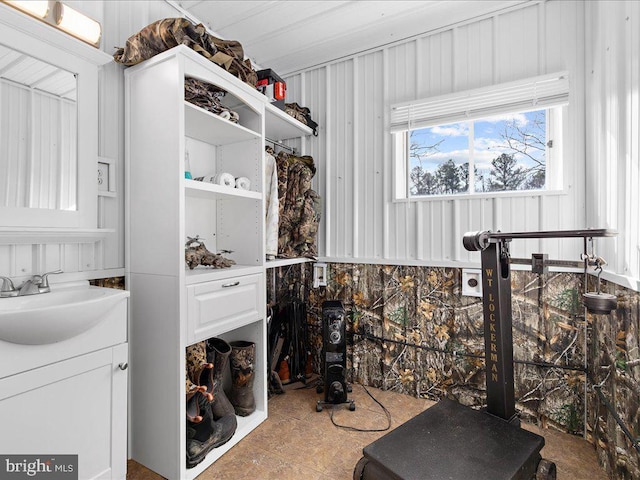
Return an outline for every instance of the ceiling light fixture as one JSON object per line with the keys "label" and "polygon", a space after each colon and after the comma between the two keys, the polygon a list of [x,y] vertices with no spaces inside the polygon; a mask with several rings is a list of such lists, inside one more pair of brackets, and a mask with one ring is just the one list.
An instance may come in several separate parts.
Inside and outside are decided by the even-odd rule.
{"label": "ceiling light fixture", "polygon": [[49,12],[49,1],[15,0],[2,0],[7,4],[32,16],[39,19],[44,20],[47,16]]}
{"label": "ceiling light fixture", "polygon": [[99,46],[101,35],[101,25],[96,21],[88,17],[74,9],[60,2],[55,2],[54,13],[55,20],[57,27],[83,41],[97,47]]}
{"label": "ceiling light fixture", "polygon": [[2,2],[50,25],[78,39],[95,47],[99,47],[101,36],[101,24],[63,3],[58,1],[10,0],[0,0]]}

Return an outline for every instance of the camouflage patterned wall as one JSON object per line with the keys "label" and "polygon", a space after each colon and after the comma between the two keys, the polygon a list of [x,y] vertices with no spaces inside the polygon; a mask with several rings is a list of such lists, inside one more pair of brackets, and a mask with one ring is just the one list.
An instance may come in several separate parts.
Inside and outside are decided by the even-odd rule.
{"label": "camouflage patterned wall", "polygon": [[[589,345],[589,371],[595,387],[590,389],[588,402],[589,408],[587,422],[590,439],[595,443],[601,464],[606,467],[612,478],[627,479],[640,479],[640,457],[611,412],[605,407],[605,403],[610,404],[617,414],[633,439],[640,440],[640,294],[611,283],[603,282],[603,291],[616,294],[618,301],[618,309],[610,315],[595,315],[590,318],[593,327]],[[595,283],[591,279],[589,286],[590,291],[595,291]]]}
{"label": "camouflage patterned wall", "polygon": [[96,286],[125,290],[125,277],[110,277],[112,278],[98,279],[90,280],[89,284]]}
{"label": "camouflage patterned wall", "polygon": [[[328,287],[312,288],[312,272],[309,264],[274,269],[268,276],[268,300],[285,304],[293,294],[306,301],[309,325],[315,354],[315,370],[320,372],[321,328],[321,309],[323,300],[342,300],[349,317],[349,373],[352,381],[431,399],[447,396],[469,406],[482,406],[485,400],[483,320],[481,298],[461,296],[461,269],[335,263],[329,264]],[[569,273],[536,274],[512,270],[513,327],[517,409],[527,421],[581,435],[585,434],[585,399],[587,414],[586,437],[597,446],[602,463],[615,478],[640,478],[637,454],[585,374],[585,358],[594,382],[602,383],[601,394],[612,404],[633,438],[640,437],[640,355],[638,341],[640,310],[638,293],[618,287],[619,308],[614,315],[587,316],[587,339],[581,295],[584,289],[584,275]],[[604,290],[615,286],[604,284]]]}

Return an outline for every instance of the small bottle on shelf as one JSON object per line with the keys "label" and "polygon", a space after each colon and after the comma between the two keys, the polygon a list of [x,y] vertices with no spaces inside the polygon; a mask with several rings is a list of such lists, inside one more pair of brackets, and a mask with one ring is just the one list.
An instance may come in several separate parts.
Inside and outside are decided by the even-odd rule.
{"label": "small bottle on shelf", "polygon": [[185,150],[185,166],[184,164],[185,170],[185,179],[191,179],[193,178],[191,172],[189,157],[189,152]]}

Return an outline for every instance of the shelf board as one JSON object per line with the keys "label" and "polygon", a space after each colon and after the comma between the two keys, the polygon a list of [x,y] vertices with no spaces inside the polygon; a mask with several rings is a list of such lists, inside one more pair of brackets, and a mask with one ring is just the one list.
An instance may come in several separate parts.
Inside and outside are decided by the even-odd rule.
{"label": "shelf board", "polygon": [[263,272],[262,266],[234,265],[228,268],[223,268],[217,269],[203,266],[199,266],[191,270],[186,267],[185,270],[185,284],[189,285],[235,277],[259,273]]}
{"label": "shelf board", "polygon": [[29,227],[0,227],[0,245],[17,244],[73,243],[92,243],[103,239],[109,234],[115,233],[115,229],[91,229],[51,228]]}
{"label": "shelf board", "polygon": [[313,133],[311,128],[303,124],[282,110],[268,103],[265,106],[265,136],[272,140],[279,141],[298,137],[311,135]]}
{"label": "shelf board", "polygon": [[223,145],[261,138],[260,133],[250,130],[243,126],[222,118],[189,102],[185,101],[185,132],[186,136],[214,145]]}
{"label": "shelf board", "polygon": [[276,268],[280,267],[311,262],[315,262],[316,260],[310,258],[302,257],[298,257],[296,258],[287,258],[271,260],[267,260],[265,263],[265,268]]}
{"label": "shelf board", "polygon": [[254,200],[262,200],[262,193],[249,190],[244,190],[232,187],[205,182],[185,179],[184,181],[186,195],[193,197],[214,199],[227,197],[244,198]]}

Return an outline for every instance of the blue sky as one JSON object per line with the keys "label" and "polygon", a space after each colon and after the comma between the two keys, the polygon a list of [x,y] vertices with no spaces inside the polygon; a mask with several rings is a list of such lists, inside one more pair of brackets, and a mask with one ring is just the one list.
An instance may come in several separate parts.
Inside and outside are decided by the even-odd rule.
{"label": "blue sky", "polygon": [[[411,169],[420,163],[425,170],[433,172],[441,163],[451,159],[459,165],[469,161],[469,126],[467,122],[454,124],[443,125],[412,131],[411,142],[418,142],[424,145],[432,145],[443,139],[443,143],[438,144],[437,151],[419,161],[415,158],[411,158]],[[505,142],[500,135],[507,123],[513,121],[523,129],[531,128],[533,119],[537,112],[528,112],[504,115],[481,120],[474,123],[474,162],[479,174],[488,172],[491,168],[491,161],[502,153],[513,154],[512,150],[505,148]],[[522,155],[516,155],[519,164],[525,168],[529,168],[533,165],[531,160]]]}

